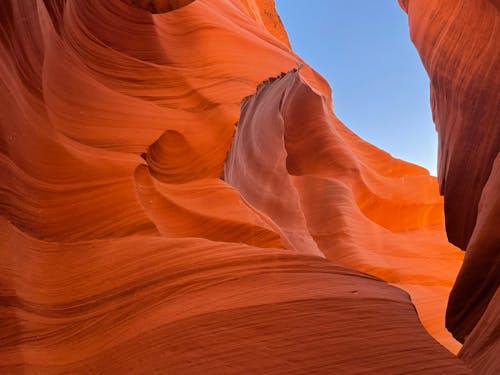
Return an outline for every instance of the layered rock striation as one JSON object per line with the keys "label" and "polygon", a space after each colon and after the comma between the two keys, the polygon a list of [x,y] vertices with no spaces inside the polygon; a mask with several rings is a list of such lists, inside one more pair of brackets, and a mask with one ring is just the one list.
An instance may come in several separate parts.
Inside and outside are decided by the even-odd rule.
{"label": "layered rock striation", "polygon": [[442,203],[435,179],[424,169],[397,159],[358,138],[334,116],[329,85],[307,65],[293,53],[272,1],[229,0],[163,1],[120,1],[8,0],[0,2],[0,163],[0,307],[0,374],[109,374],[172,373],[176,374],[307,373],[470,373],[461,360],[450,354],[460,346],[444,329],[444,312],[448,294],[462,261],[462,253],[446,241]]}
{"label": "layered rock striation", "polygon": [[446,227],[449,240],[467,252],[450,297],[447,312],[447,327],[458,340],[466,344],[461,355],[477,371],[495,373],[500,372],[500,364],[494,353],[500,351],[500,323],[498,311],[498,288],[500,284],[500,50],[500,3],[495,0],[463,1],[406,0],[399,2],[408,14],[411,37],[420,55],[431,81],[431,99],[434,119],[439,136],[439,175],[440,189],[445,201]]}

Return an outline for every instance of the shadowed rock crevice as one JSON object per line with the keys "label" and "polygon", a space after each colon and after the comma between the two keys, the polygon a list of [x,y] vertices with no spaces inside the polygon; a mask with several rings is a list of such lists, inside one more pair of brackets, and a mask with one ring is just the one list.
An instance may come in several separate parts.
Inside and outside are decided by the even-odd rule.
{"label": "shadowed rock crevice", "polygon": [[498,313],[498,289],[500,282],[500,105],[500,16],[498,0],[457,1],[452,0],[400,0],[401,6],[408,14],[411,38],[420,56],[430,78],[433,117],[439,137],[438,172],[441,193],[445,202],[446,229],[449,241],[467,252],[451,292],[446,314],[446,325],[455,338],[464,344],[461,355],[469,366],[478,374],[500,374],[499,345],[500,319]]}
{"label": "shadowed rock crevice", "polygon": [[183,7],[195,1],[196,0],[120,0],[124,2],[135,7],[146,10],[154,14],[164,13],[172,11]]}

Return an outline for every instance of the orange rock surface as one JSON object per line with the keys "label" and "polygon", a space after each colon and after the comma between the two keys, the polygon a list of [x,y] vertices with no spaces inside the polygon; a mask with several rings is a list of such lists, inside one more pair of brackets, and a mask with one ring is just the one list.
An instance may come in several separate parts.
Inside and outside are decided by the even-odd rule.
{"label": "orange rock surface", "polygon": [[308,66],[294,70],[302,60],[293,53],[272,1],[242,0],[146,1],[7,0],[0,2],[0,164],[0,325],[0,374],[115,374],[170,373],[174,374],[435,373],[466,374],[470,371],[451,352],[461,347],[444,329],[445,302],[462,261],[462,253],[446,241],[442,201],[436,180],[425,169],[396,159],[356,136],[334,116],[329,84]]}
{"label": "orange rock surface", "polygon": [[481,373],[500,374],[500,362],[497,357],[500,350],[500,321],[498,291],[500,283],[500,45],[500,2],[496,0],[460,1],[446,0],[407,0],[400,3],[408,14],[411,37],[420,55],[431,80],[431,97],[434,119],[439,136],[439,175],[440,189],[445,201],[446,227],[449,240],[466,251],[464,262],[450,296],[447,312],[447,326],[457,339],[465,344],[461,357],[475,370]]}

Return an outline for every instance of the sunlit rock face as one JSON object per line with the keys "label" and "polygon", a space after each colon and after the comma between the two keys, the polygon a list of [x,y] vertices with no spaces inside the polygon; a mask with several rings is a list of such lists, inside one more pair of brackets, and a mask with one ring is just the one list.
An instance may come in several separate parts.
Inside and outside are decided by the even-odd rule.
{"label": "sunlit rock face", "polygon": [[[193,2],[127,1],[4,0],[0,2],[0,175],[0,374],[232,374],[377,373],[466,374],[470,371],[442,345],[455,352],[460,347],[443,328],[446,299],[461,263],[462,253],[446,241],[442,204],[435,179],[424,169],[393,158],[350,132],[333,114],[330,89],[326,81],[305,64],[290,48],[272,1],[198,0]],[[175,7],[160,11],[159,3]]]}
{"label": "sunlit rock face", "polygon": [[[408,14],[411,37],[420,55],[431,80],[431,99],[434,118],[439,136],[439,174],[440,188],[445,200],[446,228],[449,240],[466,251],[465,259],[451,294],[447,314],[447,326],[457,339],[466,342],[462,356],[479,372],[500,373],[500,363],[496,354],[500,349],[500,325],[498,309],[498,288],[500,280],[500,141],[500,3],[495,0],[461,1],[445,0],[408,0],[400,2]],[[482,357],[481,361],[473,356],[473,352]]]}
{"label": "sunlit rock face", "polygon": [[287,33],[284,28],[281,20],[275,9],[274,0],[239,0],[245,6],[248,13],[256,22],[262,25],[276,37],[280,41],[284,43],[291,48]]}
{"label": "sunlit rock face", "polygon": [[243,198],[260,211],[266,213],[281,229],[282,237],[295,251],[310,255],[320,255],[345,266],[373,274],[408,291],[416,305],[425,326],[438,340],[453,350],[458,350],[458,345],[444,328],[445,301],[458,269],[461,257],[457,249],[447,243],[443,228],[442,202],[437,193],[437,182],[422,168],[393,158],[354,135],[332,114],[329,93],[324,94],[312,87],[307,78],[308,72],[303,69],[270,80],[259,87],[256,94],[244,101],[233,144],[226,161],[225,180],[239,191]]}

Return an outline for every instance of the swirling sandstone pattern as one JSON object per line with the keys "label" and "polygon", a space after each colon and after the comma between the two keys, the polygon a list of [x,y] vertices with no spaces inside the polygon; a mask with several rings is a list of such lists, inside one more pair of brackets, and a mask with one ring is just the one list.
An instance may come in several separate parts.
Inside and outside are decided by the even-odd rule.
{"label": "swirling sandstone pattern", "polygon": [[[424,169],[393,158],[355,136],[333,115],[329,85],[309,67],[291,71],[301,60],[289,48],[287,38],[271,1],[231,0],[164,1],[90,0],[5,0],[0,2],[0,164],[0,323],[0,374],[232,374],[375,373],[468,374],[466,366],[430,336],[455,351],[459,346],[445,331],[443,319],[447,296],[461,261],[461,253],[446,242],[441,200],[437,193],[437,182]],[[259,82],[277,75],[256,89]]]}
{"label": "swirling sandstone pattern", "polygon": [[431,95],[434,119],[439,136],[439,174],[440,188],[445,200],[446,228],[449,240],[466,251],[464,262],[450,296],[447,312],[447,326],[457,339],[465,344],[462,356],[478,372],[500,373],[498,357],[500,350],[500,321],[498,289],[500,282],[500,45],[500,2],[495,0],[460,1],[448,0],[407,0],[400,3],[408,14],[412,40],[417,48],[431,80]]}
{"label": "swirling sandstone pattern", "polygon": [[187,5],[195,0],[121,0],[124,2],[131,5],[138,7],[138,8],[150,11],[152,13],[162,13],[175,10]]}

